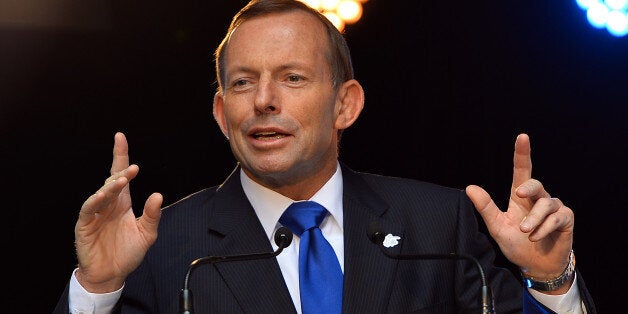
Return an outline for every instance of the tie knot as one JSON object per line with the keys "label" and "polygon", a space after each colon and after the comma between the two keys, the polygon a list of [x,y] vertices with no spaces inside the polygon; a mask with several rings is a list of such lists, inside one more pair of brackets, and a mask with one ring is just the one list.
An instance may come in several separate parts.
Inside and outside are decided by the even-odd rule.
{"label": "tie knot", "polygon": [[287,227],[294,233],[300,236],[307,230],[317,227],[322,223],[328,212],[323,206],[313,201],[294,202],[288,207],[282,215],[279,221],[281,224]]}

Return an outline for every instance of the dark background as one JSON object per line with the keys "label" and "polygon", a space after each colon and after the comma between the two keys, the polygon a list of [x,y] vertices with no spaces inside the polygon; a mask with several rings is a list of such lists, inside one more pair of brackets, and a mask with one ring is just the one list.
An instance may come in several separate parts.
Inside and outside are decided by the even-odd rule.
{"label": "dark background", "polygon": [[[507,200],[511,176],[513,143],[517,133],[526,132],[532,137],[534,176],[542,181],[553,196],[561,198],[575,213],[575,248],[578,265],[602,314],[623,308],[627,300],[621,300],[628,278],[623,257],[628,243],[625,233],[625,215],[628,81],[628,37],[616,38],[590,27],[574,1],[400,1],[370,0],[359,23],[348,26],[345,33],[353,53],[356,76],[365,86],[366,108],[357,123],[344,134],[340,157],[356,170],[421,179],[459,188],[472,183],[485,187],[501,206]],[[146,197],[155,190],[164,193],[166,205],[201,188],[220,183],[236,164],[211,115],[212,96],[215,90],[212,53],[227,28],[231,16],[247,1],[44,1],[31,1],[30,15],[9,6],[11,1],[0,0],[0,53],[0,166],[2,202],[2,248],[8,300],[3,303],[15,312],[40,313],[51,312],[74,267],[73,228],[81,204],[108,177],[114,133],[119,130],[127,133],[132,161],[142,168],[132,187],[135,208],[140,210]]]}

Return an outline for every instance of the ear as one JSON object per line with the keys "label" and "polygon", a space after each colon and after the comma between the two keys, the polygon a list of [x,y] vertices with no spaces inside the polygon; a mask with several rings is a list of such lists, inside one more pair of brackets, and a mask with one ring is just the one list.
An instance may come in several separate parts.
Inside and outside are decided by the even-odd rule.
{"label": "ear", "polygon": [[214,96],[213,111],[213,115],[223,134],[227,139],[229,138],[227,125],[226,118],[224,114],[224,102],[223,95],[218,91]]}
{"label": "ear", "polygon": [[357,80],[353,79],[342,84],[338,91],[336,103],[336,110],[335,128],[340,130],[345,129],[352,125],[356,121],[364,106],[364,91],[360,83]]}

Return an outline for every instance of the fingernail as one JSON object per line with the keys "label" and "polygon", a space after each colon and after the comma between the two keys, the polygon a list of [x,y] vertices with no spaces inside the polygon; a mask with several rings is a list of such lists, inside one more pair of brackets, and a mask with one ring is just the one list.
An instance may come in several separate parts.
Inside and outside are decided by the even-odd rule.
{"label": "fingernail", "polygon": [[529,231],[531,229],[531,225],[527,222],[526,223],[527,216],[525,216],[522,220],[520,224],[520,227],[525,231]]}
{"label": "fingernail", "polygon": [[[517,191],[520,193],[524,193],[522,194],[528,195],[530,191],[531,190],[527,187],[525,186],[521,186],[517,188]],[[525,221],[525,218],[524,219]]]}

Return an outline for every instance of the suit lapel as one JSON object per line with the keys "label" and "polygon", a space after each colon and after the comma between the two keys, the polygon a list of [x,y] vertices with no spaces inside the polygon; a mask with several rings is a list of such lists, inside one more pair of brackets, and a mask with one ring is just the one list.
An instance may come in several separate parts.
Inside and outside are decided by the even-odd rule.
{"label": "suit lapel", "polygon": [[[367,226],[374,221],[378,221],[387,233],[403,237],[403,230],[387,214],[389,205],[378,196],[359,175],[343,165],[343,189],[345,266],[343,296],[343,313],[381,313],[386,312],[393,285],[398,262],[387,257],[367,238]],[[217,190],[209,224],[209,233],[220,237],[219,244],[211,255],[231,255],[272,251],[272,248],[254,211],[243,192],[240,181],[239,166]],[[214,264],[217,270],[245,312],[257,312],[292,313],[296,312],[276,259],[270,259],[236,262],[229,262]],[[398,245],[389,249],[391,253],[399,254],[403,241]]]}
{"label": "suit lapel", "polygon": [[[240,181],[240,167],[236,168],[226,181],[219,187],[216,193],[214,206],[209,224],[209,232],[222,238],[213,255],[233,255],[266,252],[272,252],[272,247],[252,207],[243,192]],[[294,306],[281,273],[279,266],[275,258],[257,260],[216,263],[215,267],[245,312],[269,312],[286,313],[295,312]]]}
{"label": "suit lapel", "polygon": [[[376,194],[359,175],[343,165],[342,169],[344,185],[343,199],[344,215],[345,271],[344,276],[343,313],[385,313],[391,294],[398,262],[385,256],[376,245],[369,240],[367,234],[367,226],[374,221],[378,221],[386,232],[403,238],[403,233],[398,224],[386,218],[389,205],[380,198]],[[403,241],[398,244],[388,250],[396,254],[400,252]]]}

